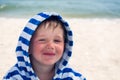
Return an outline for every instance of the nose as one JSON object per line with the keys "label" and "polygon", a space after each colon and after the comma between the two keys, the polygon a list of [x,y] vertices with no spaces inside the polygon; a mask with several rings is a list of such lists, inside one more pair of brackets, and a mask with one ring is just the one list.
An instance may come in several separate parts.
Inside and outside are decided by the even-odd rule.
{"label": "nose", "polygon": [[52,49],[50,50],[54,49],[54,43],[51,41],[49,41],[46,46],[47,48],[48,49]]}

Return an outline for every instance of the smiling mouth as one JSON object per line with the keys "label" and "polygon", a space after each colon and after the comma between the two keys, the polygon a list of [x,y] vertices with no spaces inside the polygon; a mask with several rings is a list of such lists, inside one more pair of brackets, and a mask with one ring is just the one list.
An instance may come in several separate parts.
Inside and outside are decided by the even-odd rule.
{"label": "smiling mouth", "polygon": [[44,53],[44,55],[49,56],[55,56],[55,54],[53,53]]}

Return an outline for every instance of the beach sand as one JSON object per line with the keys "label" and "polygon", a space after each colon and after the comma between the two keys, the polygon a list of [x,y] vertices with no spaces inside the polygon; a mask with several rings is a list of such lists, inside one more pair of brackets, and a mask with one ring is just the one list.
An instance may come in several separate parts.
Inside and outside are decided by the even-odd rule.
{"label": "beach sand", "polygon": [[[120,35],[120,19],[80,19],[70,18],[72,19],[67,18],[68,23],[69,22],[72,29],[74,33],[74,40],[73,55],[71,59],[70,60],[70,65],[74,67],[74,69],[75,69],[81,73],[88,79],[86,80],[119,80],[120,78]],[[10,18],[0,18],[0,80],[2,79],[2,78],[9,69],[14,65],[16,61],[16,57],[15,50],[17,43],[19,34],[20,34],[28,19]]]}

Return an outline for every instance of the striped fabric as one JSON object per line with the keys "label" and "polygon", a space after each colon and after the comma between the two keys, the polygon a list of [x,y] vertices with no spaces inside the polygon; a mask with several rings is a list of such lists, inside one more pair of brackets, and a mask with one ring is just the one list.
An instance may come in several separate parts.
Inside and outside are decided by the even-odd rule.
{"label": "striped fabric", "polygon": [[71,31],[69,26],[67,22],[64,20],[62,18],[59,14],[55,13],[45,12],[41,12],[43,13],[40,13],[32,17],[28,22],[24,28],[22,33],[21,34],[19,38],[18,44],[16,48],[17,59],[18,61],[8,72],[4,77],[3,80],[39,80],[39,79],[36,75],[31,65],[28,51],[29,46],[30,42],[30,40],[34,32],[40,23],[51,16],[55,15],[56,16],[57,16],[59,20],[61,20],[64,24],[65,28],[67,31],[68,42],[66,44],[65,50],[61,60],[60,61],[56,63],[55,76],[54,75],[53,80],[86,80],[81,74],[76,72],[71,68],[68,65],[69,58],[71,57],[72,53],[73,40],[72,39],[72,31]]}

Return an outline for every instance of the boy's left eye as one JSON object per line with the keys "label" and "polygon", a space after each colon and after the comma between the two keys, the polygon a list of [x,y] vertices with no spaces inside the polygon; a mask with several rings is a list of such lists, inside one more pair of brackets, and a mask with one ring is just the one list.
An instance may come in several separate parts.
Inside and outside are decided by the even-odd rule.
{"label": "boy's left eye", "polygon": [[55,43],[59,43],[63,41],[60,40],[54,40]]}

